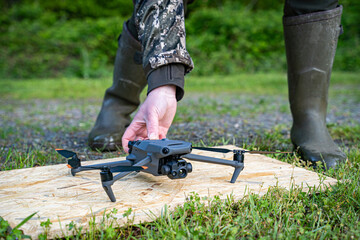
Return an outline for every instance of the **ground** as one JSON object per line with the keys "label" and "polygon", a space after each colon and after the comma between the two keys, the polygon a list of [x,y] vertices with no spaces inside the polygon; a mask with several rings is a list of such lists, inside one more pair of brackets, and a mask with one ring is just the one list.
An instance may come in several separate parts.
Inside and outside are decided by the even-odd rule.
{"label": "ground", "polygon": [[[168,133],[168,138],[189,141],[196,145],[220,145],[229,143],[241,146],[245,144],[254,144],[257,138],[263,138],[270,134],[281,134],[283,139],[288,139],[292,120],[289,109],[288,101],[286,96],[253,95],[249,94],[227,93],[208,94],[189,92],[179,104],[179,110],[174,122]],[[54,148],[62,148],[76,151],[87,159],[96,159],[113,156],[111,153],[103,153],[91,151],[87,145],[87,136],[92,127],[101,106],[101,99],[91,100],[32,99],[26,100],[1,99],[1,115],[0,124],[2,128],[2,135],[0,141],[3,153],[11,149],[17,152],[38,151],[46,153],[53,157]],[[327,123],[333,129],[339,126],[347,126],[352,127],[360,125],[360,105],[353,99],[339,95],[330,99]],[[292,150],[290,142],[278,142],[271,146],[271,150]],[[335,141],[340,145],[349,145],[348,140],[335,137]],[[61,160],[60,158],[46,160],[47,164]],[[6,162],[6,155],[2,154],[2,163]]]}
{"label": "ground", "polygon": [[[329,176],[338,179],[339,183],[331,189],[320,192],[316,189],[305,194],[300,188],[288,193],[274,187],[263,198],[252,195],[246,196],[241,201],[208,199],[206,205],[194,194],[188,202],[174,212],[148,223],[118,229],[100,226],[85,234],[85,238],[91,239],[94,234],[112,234],[116,236],[133,236],[147,238],[159,238],[181,236],[188,238],[199,236],[206,238],[235,238],[246,237],[255,238],[272,236],[272,238],[360,238],[360,197],[359,178],[360,154],[359,150],[360,132],[360,85],[357,73],[334,73],[330,90],[327,123],[331,135],[348,157],[348,161],[336,171],[324,172]],[[93,125],[100,109],[104,90],[111,84],[111,80],[58,79],[36,80],[5,80],[0,82],[0,171],[5,170],[59,163],[63,163],[64,159],[55,152],[53,148],[65,148],[77,152],[82,159],[87,160],[113,157],[125,154],[121,151],[104,153],[91,151],[87,146],[87,136]],[[289,135],[292,120],[289,109],[287,94],[286,75],[282,73],[268,73],[266,74],[247,74],[232,76],[220,76],[190,77],[186,79],[185,98],[179,102],[177,114],[167,138],[189,141],[198,146],[233,144],[250,149],[292,151]],[[282,156],[278,154],[274,157],[298,165],[298,158],[294,156]]]}

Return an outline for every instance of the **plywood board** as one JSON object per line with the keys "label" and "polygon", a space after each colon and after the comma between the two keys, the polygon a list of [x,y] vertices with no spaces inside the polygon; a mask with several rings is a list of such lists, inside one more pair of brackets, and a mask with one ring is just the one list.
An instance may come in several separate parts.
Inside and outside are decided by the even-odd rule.
{"label": "plywood board", "polygon": [[[151,220],[149,213],[159,214],[165,204],[171,208],[185,201],[185,196],[194,191],[202,196],[221,195],[225,197],[232,193],[234,197],[240,199],[250,191],[261,195],[267,192],[268,187],[277,185],[288,189],[293,184],[304,186],[305,191],[308,187],[317,186],[321,183],[318,174],[259,154],[247,154],[245,158],[245,167],[234,185],[229,182],[231,178],[234,168],[227,166],[193,162],[193,171],[184,179],[172,180],[165,176],[156,177],[146,173],[132,174],[114,183],[113,190],[118,202],[111,202],[103,190],[101,184],[98,171],[81,172],[74,178],[65,164],[7,171],[0,172],[0,216],[7,220],[14,227],[30,214],[38,212],[33,218],[22,227],[25,233],[35,238],[43,231],[39,223],[50,219],[51,223],[51,236],[62,235],[61,230],[72,221],[79,226],[86,226],[90,218],[94,216],[100,221],[105,210],[118,209],[117,217],[121,223],[126,223],[122,215],[129,208],[133,209],[135,223]],[[232,154],[215,153],[196,150],[191,153],[228,159],[232,159]],[[83,165],[119,160],[120,158],[85,162]],[[330,185],[335,184],[337,180],[326,177],[322,184]],[[234,146],[225,146],[232,149]]]}

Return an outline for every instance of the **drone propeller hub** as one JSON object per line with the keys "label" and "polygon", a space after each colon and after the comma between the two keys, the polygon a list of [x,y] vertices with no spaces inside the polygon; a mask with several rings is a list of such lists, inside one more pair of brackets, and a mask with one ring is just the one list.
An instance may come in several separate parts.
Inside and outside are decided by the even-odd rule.
{"label": "drone propeller hub", "polygon": [[244,156],[245,150],[234,150],[233,153],[234,153],[233,158],[234,161],[237,161],[243,163],[244,161]]}
{"label": "drone propeller hub", "polygon": [[105,166],[100,173],[101,181],[103,182],[112,181],[113,179],[113,174],[108,167]]}
{"label": "drone propeller hub", "polygon": [[79,158],[75,155],[70,159],[68,161],[68,166],[69,164],[71,168],[77,168],[81,166],[81,163]]}

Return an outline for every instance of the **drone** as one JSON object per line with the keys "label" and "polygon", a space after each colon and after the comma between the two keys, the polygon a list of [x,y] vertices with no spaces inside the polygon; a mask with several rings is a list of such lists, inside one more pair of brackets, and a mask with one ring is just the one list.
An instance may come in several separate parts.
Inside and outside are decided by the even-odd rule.
{"label": "drone", "polygon": [[[160,139],[162,140],[147,140],[129,141],[128,145],[129,149],[129,154],[125,160],[91,165],[82,166],[80,160],[75,152],[62,149],[56,149],[57,152],[68,160],[67,166],[71,169],[72,176],[75,176],[78,172],[93,170],[100,170],[100,175],[102,186],[111,201],[116,202],[115,196],[111,187],[116,181],[128,175],[133,172],[145,172],[157,176],[161,176],[165,175],[171,179],[181,179],[187,177],[188,173],[192,173],[192,164],[183,159],[214,164],[227,165],[235,168],[230,183],[235,183],[240,173],[244,168],[244,153],[251,153],[265,154],[274,153],[290,153],[288,152],[275,152],[259,151],[233,150],[222,148],[192,147],[192,143],[178,140]],[[196,149],[224,153],[233,152],[233,160],[227,160],[219,158],[204,156],[191,153],[192,149]]]}

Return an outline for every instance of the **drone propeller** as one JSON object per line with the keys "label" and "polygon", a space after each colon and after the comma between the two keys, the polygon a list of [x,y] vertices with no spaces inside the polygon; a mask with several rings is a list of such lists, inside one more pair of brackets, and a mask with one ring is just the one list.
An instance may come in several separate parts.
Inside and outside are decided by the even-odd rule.
{"label": "drone propeller", "polygon": [[245,153],[256,154],[278,154],[276,153],[284,154],[293,153],[291,152],[286,152],[270,151],[257,151],[253,150],[255,151],[244,151]]}
{"label": "drone propeller", "polygon": [[[222,148],[218,148],[200,147],[193,147],[193,149],[197,149],[200,150],[216,152],[223,153],[233,152],[234,150]],[[244,152],[242,153],[259,154],[268,154],[285,153],[293,153],[291,152],[284,152],[266,151],[254,151],[240,150]]]}
{"label": "drone propeller", "polygon": [[68,167],[71,168],[77,168],[81,166],[81,162],[79,158],[78,158],[76,153],[68,150],[60,149],[55,149],[59,154],[68,159]]}
{"label": "drone propeller", "polygon": [[191,147],[194,149],[209,151],[215,152],[224,153],[232,152],[233,150],[222,148],[217,148],[201,147]]}
{"label": "drone propeller", "polygon": [[75,156],[77,159],[77,156],[75,152],[70,151],[62,149],[55,149],[59,154],[66,158],[71,158]]}

